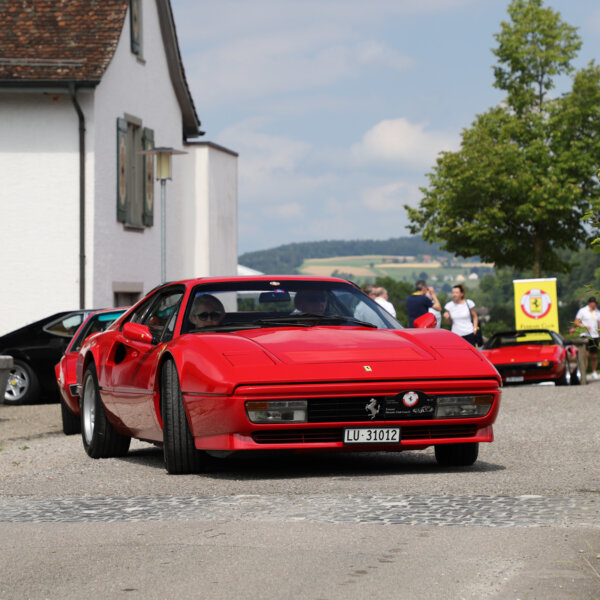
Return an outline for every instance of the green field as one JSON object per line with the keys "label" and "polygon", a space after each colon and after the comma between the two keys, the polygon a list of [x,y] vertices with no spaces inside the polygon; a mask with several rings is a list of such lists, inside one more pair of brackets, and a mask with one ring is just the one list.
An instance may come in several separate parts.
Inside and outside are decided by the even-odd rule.
{"label": "green field", "polygon": [[380,277],[387,277],[412,283],[421,278],[424,273],[429,283],[441,287],[446,284],[450,286],[457,282],[463,282],[471,288],[478,287],[478,280],[473,277],[474,272],[479,278],[485,274],[493,271],[493,265],[476,262],[464,261],[454,258],[450,261],[445,258],[400,256],[366,255],[368,256],[350,256],[321,259],[306,259],[299,269],[301,274],[320,276],[337,276],[352,280],[358,283],[365,283]]}

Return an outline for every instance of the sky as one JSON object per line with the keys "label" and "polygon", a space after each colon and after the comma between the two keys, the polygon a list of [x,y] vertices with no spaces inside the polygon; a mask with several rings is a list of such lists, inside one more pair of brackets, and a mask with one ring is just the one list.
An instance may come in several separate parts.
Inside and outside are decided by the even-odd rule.
{"label": "sky", "polygon": [[[470,127],[476,115],[503,101],[503,92],[493,87],[495,34],[507,19],[509,0],[224,0],[171,0],[184,68],[206,139],[238,153],[238,187],[239,253],[272,248],[286,243],[325,240],[386,239],[409,235],[405,205],[417,206],[439,151],[459,149],[462,129]],[[596,0],[546,0],[544,4],[560,12],[563,20],[577,28],[584,44],[573,66],[581,68],[591,60],[600,61],[600,3]],[[570,79],[562,78],[553,94],[569,91]]]}

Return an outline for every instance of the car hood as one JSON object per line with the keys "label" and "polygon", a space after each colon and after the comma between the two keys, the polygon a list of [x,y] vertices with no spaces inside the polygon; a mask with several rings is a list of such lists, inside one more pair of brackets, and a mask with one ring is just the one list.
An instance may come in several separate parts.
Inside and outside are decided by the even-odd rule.
{"label": "car hood", "polygon": [[[499,379],[498,373],[485,357],[460,337],[445,330],[381,330],[358,328],[317,326],[308,328],[286,328],[247,330],[233,333],[218,333],[188,334],[175,341],[171,351],[183,358],[182,389],[192,389],[194,380],[204,380],[212,392],[223,391],[233,385],[285,382],[363,381],[367,379],[390,380],[489,378]],[[189,359],[196,355],[197,360]]]}
{"label": "car hood", "polygon": [[532,344],[516,346],[486,350],[483,351],[484,355],[494,364],[524,363],[545,360],[555,360],[560,351],[559,346],[543,346]]}

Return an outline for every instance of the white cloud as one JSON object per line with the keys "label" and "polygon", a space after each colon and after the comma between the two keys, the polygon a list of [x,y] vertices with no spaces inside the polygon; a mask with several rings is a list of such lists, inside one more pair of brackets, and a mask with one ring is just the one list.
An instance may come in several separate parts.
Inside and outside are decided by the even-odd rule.
{"label": "white cloud", "polygon": [[308,23],[326,23],[333,36],[336,29],[357,28],[388,21],[393,17],[414,14],[427,14],[453,11],[481,0],[371,0],[367,3],[362,0],[255,0],[249,2],[242,0],[222,0],[210,2],[199,2],[195,0],[172,0],[179,38],[184,40],[198,38],[209,43],[227,38],[239,38],[247,35],[250,30],[259,34],[274,28],[302,28]]}
{"label": "white cloud", "polygon": [[374,212],[391,214],[396,213],[404,213],[404,204],[415,205],[420,198],[420,192],[417,185],[407,183],[402,181],[400,181],[365,189],[362,194],[362,202],[367,209]]}
{"label": "white cloud", "polygon": [[438,153],[446,150],[456,150],[459,146],[459,136],[445,132],[433,131],[428,130],[424,124],[414,124],[403,118],[381,121],[366,132],[360,142],[352,146],[351,151],[354,158],[360,163],[384,162],[389,163],[396,163],[420,168],[432,166]]}
{"label": "white cloud", "polygon": [[288,218],[294,214],[299,215],[301,205],[298,200],[312,194],[315,190],[329,183],[333,176],[310,172],[305,165],[313,150],[312,146],[308,143],[283,136],[272,135],[262,130],[269,125],[268,119],[252,118],[227,128],[218,137],[218,142],[235,149],[239,154],[238,165],[239,169],[240,195],[255,205],[270,205],[268,210],[273,211],[273,204],[281,205],[277,210],[280,215]]}
{"label": "white cloud", "polygon": [[292,202],[290,203],[282,204],[274,207],[271,211],[273,215],[280,218],[285,220],[296,219],[304,216],[304,209],[302,205],[297,202]]}
{"label": "white cloud", "polygon": [[400,71],[411,68],[415,61],[383,43],[373,40],[347,40],[349,34],[342,32],[332,35],[332,30],[317,24],[308,26],[300,31],[277,31],[258,36],[248,36],[218,44],[206,50],[188,53],[186,57],[186,72],[197,97],[202,98],[202,105],[208,107],[230,102],[268,97],[272,94],[279,94],[297,91],[317,90],[357,76],[366,70],[376,68]]}

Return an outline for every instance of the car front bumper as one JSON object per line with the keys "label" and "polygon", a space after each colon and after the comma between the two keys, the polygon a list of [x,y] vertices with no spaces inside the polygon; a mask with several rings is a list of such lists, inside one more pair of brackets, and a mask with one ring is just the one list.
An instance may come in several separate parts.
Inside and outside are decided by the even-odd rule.
{"label": "car front bumper", "polygon": [[[247,385],[238,387],[232,396],[187,393],[183,394],[189,424],[197,449],[211,450],[292,449],[296,450],[327,449],[358,451],[423,449],[431,445],[484,442],[493,442],[493,424],[498,414],[501,392],[495,379],[477,380],[369,382],[327,384],[323,383],[288,385]],[[390,413],[385,399],[394,398],[411,391],[419,392],[420,397],[430,398],[447,395],[492,395],[493,399],[489,412],[482,417],[425,418],[417,413],[405,419]],[[245,407],[247,401],[291,400],[306,399],[309,407],[307,423],[276,423],[260,424],[250,422]],[[385,428],[400,428],[400,443],[344,444],[344,429]],[[364,408],[374,398],[381,399],[382,412],[372,419],[368,418]],[[326,411],[314,411],[310,407],[318,403],[331,407]]]}

